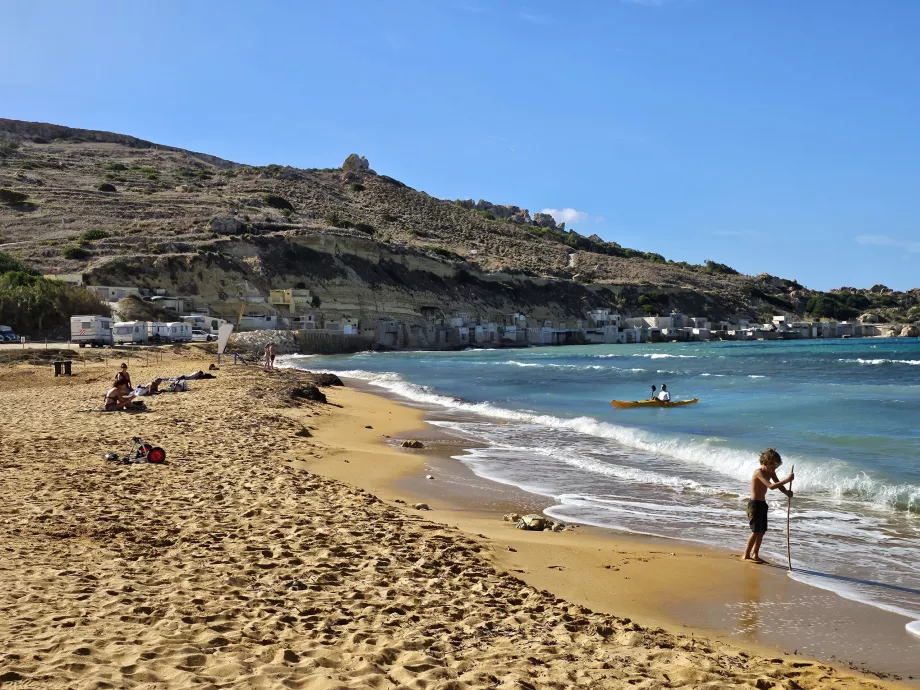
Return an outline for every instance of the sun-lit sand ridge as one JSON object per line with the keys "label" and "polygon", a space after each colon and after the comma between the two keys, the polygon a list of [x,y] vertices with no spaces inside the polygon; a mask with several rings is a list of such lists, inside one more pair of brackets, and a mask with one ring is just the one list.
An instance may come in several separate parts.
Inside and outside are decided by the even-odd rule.
{"label": "sun-lit sand ridge", "polygon": [[[648,629],[627,620],[590,612],[498,570],[490,542],[428,520],[425,513],[382,501],[368,492],[310,471],[339,439],[339,450],[408,428],[418,415],[400,416],[397,405],[368,395],[326,387],[331,403],[346,399],[353,420],[360,397],[367,398],[366,430],[335,425],[344,410],[333,405],[295,403],[286,392],[299,375],[289,372],[266,375],[254,368],[224,367],[217,380],[192,382],[191,392],[153,397],[147,414],[84,414],[75,410],[98,405],[115,369],[112,364],[79,366],[73,379],[52,379],[48,367],[17,366],[0,370],[0,462],[3,494],[0,575],[0,681],[28,687],[301,687],[305,688],[636,687],[878,688],[891,686],[795,658],[758,657],[721,643]],[[122,449],[135,433],[168,449],[168,466],[105,464],[102,453]],[[158,374],[177,375],[203,366],[177,357],[148,368],[130,366],[135,383]],[[380,462],[413,462],[408,454],[380,445]],[[309,438],[310,426],[319,430],[322,444]]]}

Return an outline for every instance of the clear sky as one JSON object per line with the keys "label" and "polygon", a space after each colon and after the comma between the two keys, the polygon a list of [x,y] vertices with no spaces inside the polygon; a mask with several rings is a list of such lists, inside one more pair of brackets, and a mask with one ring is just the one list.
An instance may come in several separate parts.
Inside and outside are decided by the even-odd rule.
{"label": "clear sky", "polygon": [[884,283],[896,289],[919,287],[920,241],[920,0],[406,0],[250,1],[158,0],[154,2],[36,1],[5,3],[0,24],[0,116],[114,131],[252,164],[288,164],[300,167],[337,167],[351,151],[366,155],[374,169],[440,198],[480,198],[539,211],[551,207],[571,228],[681,261],[719,260],[747,273],[769,272],[823,289]]}

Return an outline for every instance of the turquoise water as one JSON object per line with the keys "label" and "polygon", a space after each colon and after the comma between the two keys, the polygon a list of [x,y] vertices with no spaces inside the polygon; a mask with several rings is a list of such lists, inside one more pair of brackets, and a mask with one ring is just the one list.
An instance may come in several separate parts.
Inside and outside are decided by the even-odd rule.
{"label": "turquoise water", "polygon": [[[795,464],[792,540],[795,565],[804,571],[794,577],[920,619],[920,340],[857,340],[595,346],[452,352],[366,353],[351,356],[291,358],[290,365],[332,371],[360,379],[442,412],[434,423],[485,445],[460,458],[480,475],[551,497],[555,503],[546,513],[561,519],[641,533],[704,542],[741,551],[749,534],[743,509],[760,450],[774,446],[785,459],[780,478]],[[647,398],[652,384],[667,384],[673,399],[700,397],[700,404],[670,409],[613,409],[610,399],[633,400]],[[761,553],[778,562],[785,562],[785,496],[771,491],[771,528]]]}

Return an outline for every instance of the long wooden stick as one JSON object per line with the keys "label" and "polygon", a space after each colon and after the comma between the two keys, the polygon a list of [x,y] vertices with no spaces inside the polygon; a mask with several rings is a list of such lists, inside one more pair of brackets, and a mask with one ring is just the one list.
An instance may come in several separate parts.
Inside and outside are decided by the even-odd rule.
{"label": "long wooden stick", "polygon": [[[787,554],[788,570],[792,572],[790,539],[790,523],[791,497],[787,497],[787,528],[786,532],[787,538]],[[789,489],[791,492],[792,486],[792,482],[789,482]],[[794,464],[791,470],[792,475],[794,473]]]}

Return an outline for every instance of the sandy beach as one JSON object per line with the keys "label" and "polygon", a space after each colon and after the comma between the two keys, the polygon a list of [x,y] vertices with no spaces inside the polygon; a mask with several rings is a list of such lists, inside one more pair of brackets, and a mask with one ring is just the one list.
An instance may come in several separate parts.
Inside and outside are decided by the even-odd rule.
{"label": "sandy beach", "polygon": [[[311,379],[303,373],[224,365],[213,380],[191,381],[189,392],[151,396],[145,413],[78,413],[100,404],[119,360],[76,366],[74,377],[53,379],[50,367],[18,364],[0,369],[0,459],[4,492],[0,570],[0,685],[13,687],[136,688],[232,687],[359,688],[674,688],[884,688],[908,686],[795,655],[794,639],[818,634],[802,625],[788,631],[792,650],[740,644],[703,630],[708,612],[729,598],[786,601],[808,589],[783,577],[763,577],[728,554],[603,534],[584,528],[558,533],[521,532],[499,518],[502,510],[534,503],[528,495],[469,491],[478,481],[455,468],[448,442],[426,433],[423,412],[348,387],[323,387],[328,403],[304,400],[291,392]],[[167,352],[157,364],[129,366],[134,382],[205,369],[208,362],[189,349]],[[167,450],[167,464],[112,464],[101,459],[106,452],[125,450],[134,434]],[[868,645],[881,623],[867,617],[859,630]],[[428,448],[402,450],[397,439],[419,437]],[[771,616],[769,608],[740,615]],[[421,499],[433,510],[413,509]],[[841,664],[855,658],[842,649]]]}

